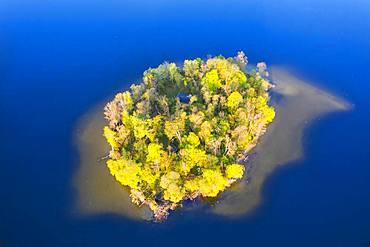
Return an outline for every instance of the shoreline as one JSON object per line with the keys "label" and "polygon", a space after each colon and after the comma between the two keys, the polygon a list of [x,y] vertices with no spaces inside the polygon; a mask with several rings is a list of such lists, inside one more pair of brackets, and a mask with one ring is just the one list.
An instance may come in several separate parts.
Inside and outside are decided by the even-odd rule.
{"label": "shoreline", "polygon": [[[243,179],[225,190],[217,197],[215,206],[211,208],[207,207],[206,211],[229,217],[237,217],[251,212],[262,202],[261,191],[266,180],[277,168],[302,157],[303,153],[302,143],[302,135],[308,123],[327,113],[350,109],[349,104],[333,95],[291,75],[286,69],[276,66],[271,66],[272,83],[276,86],[272,89],[272,102],[277,113],[276,118],[264,134],[259,137],[257,145],[249,151],[246,169],[246,174]],[[102,214],[114,214],[137,220],[148,220],[153,216],[148,207],[138,207],[131,202],[129,191],[122,187],[109,173],[108,169],[102,161],[98,162],[98,158],[104,156],[109,148],[102,134],[103,127],[106,123],[103,114],[103,102],[94,107],[87,113],[82,116],[77,125],[75,135],[75,141],[80,157],[80,163],[73,177],[73,186],[76,190],[76,214],[83,216]]]}

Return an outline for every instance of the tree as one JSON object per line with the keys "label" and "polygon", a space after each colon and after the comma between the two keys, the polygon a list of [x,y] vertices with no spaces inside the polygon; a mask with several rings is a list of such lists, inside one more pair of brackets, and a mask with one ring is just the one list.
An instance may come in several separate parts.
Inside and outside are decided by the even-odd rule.
{"label": "tree", "polygon": [[200,132],[199,130],[198,136],[202,139],[204,143],[207,143],[211,137],[212,135],[212,127],[209,121],[205,121],[201,124],[200,128]]}
{"label": "tree", "polygon": [[185,190],[179,185],[180,181],[180,174],[176,172],[172,171],[168,172],[170,173],[167,173],[161,177],[160,185],[164,190],[164,199],[176,203],[182,200],[185,195]]}
{"label": "tree", "polygon": [[134,161],[126,159],[120,159],[115,161],[111,159],[107,161],[107,165],[111,173],[116,179],[119,182],[123,185],[128,186],[134,189],[138,189],[139,188],[139,184],[141,180],[140,178],[140,174],[141,170],[139,165],[134,162]]}
{"label": "tree", "polygon": [[267,76],[269,75],[265,73],[268,73],[266,72],[267,66],[265,62],[259,62],[256,67],[257,67],[259,75],[263,76]]}
{"label": "tree", "polygon": [[227,180],[223,175],[219,169],[205,169],[203,172],[202,177],[199,181],[199,190],[203,197],[214,197],[218,195],[220,191],[224,189],[227,184]]}
{"label": "tree", "polygon": [[200,145],[200,141],[198,136],[193,132],[190,132],[183,140],[183,146],[186,148],[195,148],[199,146]]}
{"label": "tree", "polygon": [[185,131],[185,123],[187,116],[186,118],[186,113],[182,113],[179,117],[177,117],[172,121],[166,121],[165,124],[165,133],[169,140],[171,140],[175,137],[179,140],[177,141],[181,141],[183,132]]}
{"label": "tree", "polygon": [[215,92],[217,89],[221,88],[222,84],[221,83],[221,79],[219,78],[218,71],[215,69],[212,70],[206,73],[205,77],[203,77],[202,81],[207,87],[211,92]]}
{"label": "tree", "polygon": [[104,128],[104,132],[103,134],[107,141],[113,149],[118,149],[120,146],[118,142],[116,141],[117,137],[117,133],[110,129],[109,127],[105,126]]}
{"label": "tree", "polygon": [[237,56],[235,58],[236,63],[238,64],[241,69],[244,69],[248,63],[248,59],[243,51],[239,51],[237,54]]}
{"label": "tree", "polygon": [[185,175],[189,173],[191,169],[195,166],[203,167],[206,165],[207,159],[207,155],[205,151],[205,150],[200,149],[196,148],[184,148],[179,151],[180,157],[181,158],[180,165],[180,171]]}
{"label": "tree", "polygon": [[[241,179],[245,171],[244,165],[237,164],[238,158],[253,147],[275,115],[274,109],[268,104],[269,98],[268,90],[272,85],[261,75],[266,69],[265,64],[259,64],[257,73],[248,74],[243,70],[248,58],[240,51],[235,58],[212,57],[204,61],[200,59],[185,60],[182,67],[177,67],[175,63],[164,63],[157,67],[148,69],[143,75],[143,83],[131,86],[129,91],[119,93],[105,106],[105,114],[109,125],[104,127],[103,134],[111,148],[107,165],[110,172],[119,183],[130,188],[132,201],[139,205],[144,204],[149,206],[158,220],[167,216],[169,210],[181,204],[182,199],[199,197],[214,197],[237,180]],[[176,95],[186,95],[190,101],[180,101]]]}
{"label": "tree", "polygon": [[229,179],[239,179],[243,177],[244,171],[245,170],[244,166],[243,166],[239,164],[231,164],[226,167],[226,177]]}
{"label": "tree", "polygon": [[243,101],[243,97],[239,92],[235,91],[228,96],[227,101],[227,106],[230,111],[234,111]]}
{"label": "tree", "polygon": [[105,117],[109,122],[109,127],[113,129],[117,126],[121,119],[121,116],[119,107],[116,101],[114,99],[113,101],[108,103],[104,108],[104,113]]}

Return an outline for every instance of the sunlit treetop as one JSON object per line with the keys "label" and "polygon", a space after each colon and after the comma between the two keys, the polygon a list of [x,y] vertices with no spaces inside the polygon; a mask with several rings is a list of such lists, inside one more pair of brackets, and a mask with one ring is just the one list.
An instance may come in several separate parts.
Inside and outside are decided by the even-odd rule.
{"label": "sunlit treetop", "polygon": [[130,90],[117,94],[113,100],[106,105],[105,114],[108,124],[104,129],[104,135],[111,148],[107,165],[111,173],[119,183],[130,188],[132,200],[139,205],[146,204],[152,209],[156,220],[161,220],[167,217],[169,210],[181,205],[181,201],[198,197],[215,197],[237,180],[242,178],[246,167],[240,162],[246,154],[255,144],[275,115],[274,109],[268,105],[268,90],[271,84],[265,79],[267,72],[265,63],[259,63],[257,69],[247,74],[244,69],[248,61],[243,52],[239,52],[235,58],[213,57],[206,60],[198,59],[184,61],[181,67],[173,63],[164,63],[156,68],[150,68],[144,72],[142,83],[131,85]]}

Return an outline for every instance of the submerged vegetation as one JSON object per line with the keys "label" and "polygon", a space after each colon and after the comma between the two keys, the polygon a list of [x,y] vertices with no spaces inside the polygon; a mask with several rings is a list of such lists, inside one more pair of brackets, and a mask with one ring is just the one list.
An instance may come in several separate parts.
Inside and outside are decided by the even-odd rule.
{"label": "submerged vegetation", "polygon": [[248,60],[242,51],[235,58],[213,57],[205,61],[201,59],[185,60],[181,68],[174,63],[165,63],[156,68],[144,72],[143,83],[131,86],[130,91],[119,93],[105,106],[105,115],[110,123],[104,129],[104,135],[111,147],[107,164],[110,172],[119,183],[130,188],[132,201],[139,205],[146,204],[152,209],[156,220],[166,219],[169,210],[179,206],[183,200],[200,197],[215,197],[222,191],[243,176],[245,172],[243,162],[248,152],[255,144],[275,115],[274,109],[268,105],[268,90],[271,86],[264,76],[267,72],[265,63],[258,63],[256,72],[246,73],[244,69]]}

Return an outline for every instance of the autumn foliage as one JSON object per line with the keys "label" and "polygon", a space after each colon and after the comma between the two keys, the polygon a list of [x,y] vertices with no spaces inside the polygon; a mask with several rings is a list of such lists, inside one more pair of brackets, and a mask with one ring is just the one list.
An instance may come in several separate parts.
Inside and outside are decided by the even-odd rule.
{"label": "autumn foliage", "polygon": [[[243,176],[245,169],[240,161],[255,144],[258,138],[273,119],[275,114],[274,109],[268,105],[268,90],[270,85],[262,75],[265,71],[265,65],[249,73],[244,72],[247,60],[243,52],[239,52],[235,58],[214,57],[204,61],[200,59],[186,60],[180,68],[175,63],[165,63],[156,68],[145,71],[142,84],[132,85],[129,91],[117,94],[113,100],[106,105],[105,114],[109,123],[104,129],[104,135],[111,147],[107,165],[111,173],[119,183],[130,188],[132,200],[139,205],[146,204],[153,210],[156,219],[161,220],[167,216],[169,209],[173,209],[186,199],[193,199],[199,196],[206,197],[215,197],[222,191]],[[187,100],[182,100],[179,94],[186,95]]]}

